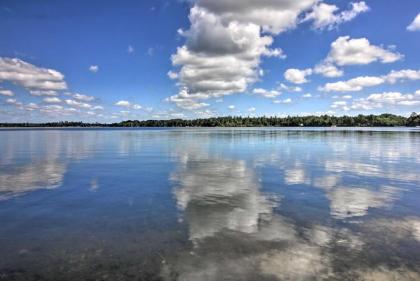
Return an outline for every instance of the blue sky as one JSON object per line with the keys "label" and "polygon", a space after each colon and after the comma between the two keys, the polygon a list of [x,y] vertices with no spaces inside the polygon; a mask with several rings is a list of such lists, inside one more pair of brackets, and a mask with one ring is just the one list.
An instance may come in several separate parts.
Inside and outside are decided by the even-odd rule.
{"label": "blue sky", "polygon": [[0,0],[0,122],[35,122],[65,120],[112,122],[129,119],[155,119],[188,118],[233,115],[253,116],[272,115],[276,116],[318,114],[350,115],[388,112],[405,115],[420,110],[420,5],[417,0],[320,1],[316,0],[262,0],[118,1]]}

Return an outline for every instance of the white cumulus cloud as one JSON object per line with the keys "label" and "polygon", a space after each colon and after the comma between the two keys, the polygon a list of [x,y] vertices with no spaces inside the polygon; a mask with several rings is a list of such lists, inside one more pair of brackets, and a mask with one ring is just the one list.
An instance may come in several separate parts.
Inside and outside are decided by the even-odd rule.
{"label": "white cumulus cloud", "polygon": [[89,96],[81,94],[75,93],[73,96],[74,99],[81,101],[89,102],[94,100],[95,98],[93,96]]}
{"label": "white cumulus cloud", "polygon": [[310,68],[302,70],[291,68],[293,69],[287,69],[284,74],[285,79],[290,82],[292,83],[299,84],[307,83],[309,81],[305,78],[308,76],[312,74],[314,72]]}
{"label": "white cumulus cloud", "polygon": [[58,95],[57,91],[53,90],[31,90],[29,91],[31,95],[36,96],[56,96]]}
{"label": "white cumulus cloud", "polygon": [[97,73],[99,70],[99,66],[97,65],[92,65],[89,67],[89,71],[93,73]]}
{"label": "white cumulus cloud", "polygon": [[415,18],[411,24],[407,27],[407,30],[412,31],[420,31],[420,12]]}
{"label": "white cumulus cloud", "polygon": [[420,95],[414,94],[403,94],[399,92],[386,92],[380,93],[372,94],[365,98],[360,98],[355,100],[350,104],[344,101],[334,102],[331,107],[347,111],[351,109],[354,110],[363,110],[382,109],[386,109],[388,110],[396,106],[420,106]]}
{"label": "white cumulus cloud", "polygon": [[257,88],[253,90],[253,94],[255,95],[259,95],[266,98],[275,98],[282,94],[281,93],[281,92],[274,90],[268,90],[260,88]]}
{"label": "white cumulus cloud", "polygon": [[315,66],[314,71],[315,73],[320,74],[324,76],[329,78],[333,78],[343,76],[344,72],[331,63],[325,62],[323,62]]}
{"label": "white cumulus cloud", "polygon": [[0,95],[12,97],[10,96],[14,96],[14,94],[11,90],[5,89],[1,89],[0,87]]}
{"label": "white cumulus cloud", "polygon": [[320,2],[313,8],[311,12],[306,14],[305,19],[304,17],[303,22],[308,21],[312,21],[312,27],[315,29],[332,29],[345,22],[351,21],[357,16],[362,13],[369,11],[368,5],[363,1],[359,2],[354,2],[350,3],[352,9],[337,13],[339,9],[336,5],[332,5]]}
{"label": "white cumulus cloud", "polygon": [[333,83],[328,83],[323,87],[320,88],[320,90],[328,92],[342,92],[361,91],[363,88],[368,87],[376,86],[384,83],[385,81],[384,79],[380,77],[370,76],[362,76],[364,77],[359,77],[345,81],[340,81]]}
{"label": "white cumulus cloud", "polygon": [[201,102],[200,100],[209,98],[209,96],[204,94],[195,94],[193,95],[189,94],[186,88],[184,88],[176,95],[171,96],[165,99],[165,101],[174,103],[174,104],[180,108],[187,110],[195,110],[203,108],[209,106],[209,104],[207,103]]}
{"label": "white cumulus cloud", "polygon": [[127,51],[129,54],[133,54],[135,51],[134,47],[131,45],[129,45],[127,49]]}
{"label": "white cumulus cloud", "polygon": [[256,82],[263,73],[260,67],[262,56],[270,57],[285,58],[286,56],[281,49],[274,49],[270,48],[273,42],[272,36],[295,27],[298,22],[298,16],[317,2],[316,0],[305,0],[301,1],[287,0],[278,1],[268,0],[257,1],[249,0],[244,1],[223,0],[198,0],[194,2],[189,14],[190,26],[188,30],[179,30],[179,34],[186,39],[185,45],[181,46],[171,58],[176,71],[169,71],[168,76],[176,81],[180,89],[179,93],[166,99],[185,109],[196,109],[208,106],[203,100],[222,97],[226,95],[245,92],[250,84]]}
{"label": "white cumulus cloud", "polygon": [[87,103],[82,102],[70,99],[66,99],[65,102],[66,104],[70,106],[74,106],[80,108],[88,109],[92,108],[92,105]]}
{"label": "white cumulus cloud", "polygon": [[302,88],[297,86],[288,86],[283,83],[279,83],[281,84],[279,85],[278,89],[283,90],[290,92],[301,92],[302,90]]}
{"label": "white cumulus cloud", "polygon": [[67,88],[66,82],[64,80],[64,75],[57,71],[52,69],[42,68],[31,64],[16,58],[8,58],[0,57],[0,82],[7,81],[23,87],[30,91],[52,91],[63,90]]}
{"label": "white cumulus cloud", "polygon": [[261,0],[257,1],[253,0],[244,0],[240,1],[236,0],[197,0],[196,2],[198,6],[202,7],[211,12],[218,15],[222,20],[230,22],[235,21],[246,24],[251,22],[262,27],[265,32],[269,32],[274,34],[278,34],[285,31],[293,28],[297,25],[299,15],[313,6],[318,1],[316,0]]}
{"label": "white cumulus cloud", "polygon": [[127,107],[127,108],[131,106],[131,103],[128,101],[122,100],[115,103],[116,106]]}
{"label": "white cumulus cloud", "polygon": [[371,87],[379,85],[386,83],[393,84],[398,82],[407,81],[413,81],[420,80],[420,70],[403,69],[405,70],[394,71],[396,70],[392,71],[386,75],[380,76],[362,76],[358,77],[345,81],[340,81],[332,83],[327,83],[323,86],[318,88],[320,91],[331,92],[345,92],[360,91],[367,87]]}
{"label": "white cumulus cloud", "polygon": [[341,36],[335,41],[331,45],[331,49],[326,61],[335,64],[339,66],[352,65],[363,65],[378,61],[382,63],[391,63],[402,59],[404,56],[392,50],[386,49],[380,46],[372,45],[367,38],[361,38],[353,39],[348,36]]}
{"label": "white cumulus cloud", "polygon": [[120,107],[124,107],[124,108],[137,110],[142,109],[142,106],[138,104],[135,104],[125,100],[121,100],[117,102],[116,101],[115,105]]}
{"label": "white cumulus cloud", "polygon": [[278,100],[274,100],[273,103],[278,104],[287,104],[292,103],[292,99],[290,98],[286,98],[288,99]]}
{"label": "white cumulus cloud", "polygon": [[56,97],[47,97],[43,99],[44,102],[49,103],[61,103],[61,99],[60,99]]}
{"label": "white cumulus cloud", "polygon": [[392,84],[393,84],[400,81],[405,81],[410,80],[414,81],[416,80],[420,80],[420,70],[416,70],[406,69],[405,70],[393,71],[395,70],[392,71],[385,77],[387,81],[388,82]]}

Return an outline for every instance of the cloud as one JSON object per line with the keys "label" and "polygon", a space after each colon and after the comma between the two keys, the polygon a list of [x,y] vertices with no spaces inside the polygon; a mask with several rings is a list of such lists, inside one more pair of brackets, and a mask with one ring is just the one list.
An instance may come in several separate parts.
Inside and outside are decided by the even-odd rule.
{"label": "cloud", "polygon": [[76,94],[73,95],[73,98],[77,100],[82,101],[89,102],[94,100],[95,98],[93,96],[89,96],[81,94],[76,93]]}
{"label": "cloud", "polygon": [[209,104],[207,103],[201,102],[198,100],[202,99],[206,99],[210,97],[206,95],[192,95],[188,93],[186,89],[184,89],[179,92],[179,94],[171,96],[165,99],[165,101],[174,103],[174,104],[180,108],[187,110],[195,110],[203,108],[209,106]]}
{"label": "cloud", "polygon": [[365,99],[360,99],[352,106],[356,106],[364,101],[370,103],[370,106],[374,108],[380,108],[386,105],[394,105],[411,106],[420,104],[420,97],[412,94],[404,94],[397,92],[384,92],[386,93],[375,94],[371,94]]}
{"label": "cloud", "polygon": [[407,27],[407,30],[412,31],[420,31],[420,12],[415,18],[411,24]]}
{"label": "cloud", "polygon": [[[30,95],[37,97],[44,97],[42,101],[49,104],[42,107],[35,103],[30,103],[26,105],[14,99],[9,99],[6,103],[16,106],[18,109],[30,111],[38,110],[42,113],[46,113],[54,115],[68,115],[77,112],[77,109],[64,107],[53,103],[61,103],[62,101],[58,96],[60,92],[67,89],[67,85],[64,79],[64,75],[56,70],[39,67],[24,61],[17,58],[6,58],[0,57],[0,82],[9,82],[22,87],[28,91]],[[74,95],[75,100],[64,100],[65,104],[81,108],[92,108],[90,104],[82,102],[78,102],[76,99],[81,99],[86,100],[91,99],[91,97],[82,95]],[[9,92],[2,93],[10,96]]]}
{"label": "cloud", "polygon": [[299,84],[307,83],[308,81],[306,78],[306,76],[308,76],[312,74],[312,69],[305,69],[303,70],[295,69],[291,68],[293,69],[287,69],[285,73],[284,74],[285,79],[290,82],[292,83]]}
{"label": "cloud", "polygon": [[[192,110],[208,106],[203,100],[239,93],[245,92],[250,85],[258,80],[263,74],[260,68],[261,58],[265,56],[286,57],[281,49],[269,49],[273,41],[272,35],[277,35],[287,30],[295,28],[300,21],[299,16],[312,8],[306,15],[304,21],[312,21],[315,28],[321,29],[334,27],[340,24],[351,20],[361,13],[367,12],[369,8],[364,1],[350,3],[351,9],[339,12],[335,5],[330,5],[314,0],[294,1],[290,0],[276,1],[271,0],[255,1],[248,0],[239,2],[231,0],[195,0],[189,14],[190,26],[188,30],[179,30],[179,34],[186,39],[186,44],[178,48],[176,53],[172,55],[171,60],[177,70],[168,72],[169,78],[176,80],[180,89],[179,93],[166,99],[180,107]],[[307,77],[314,73],[321,74],[327,77],[338,77],[343,75],[343,71],[336,67],[354,64],[365,64],[375,61],[389,63],[402,59],[402,55],[391,50],[378,46],[371,45],[366,38],[355,39],[345,36],[337,39],[331,46],[331,50],[327,58],[313,69],[288,69],[284,75],[286,80],[296,84],[302,84],[308,82]]]}
{"label": "cloud", "polygon": [[270,57],[285,58],[285,55],[281,49],[269,49],[274,39],[269,33],[277,34],[295,26],[298,15],[313,4],[316,0],[294,1],[265,1],[261,2],[249,1],[238,3],[234,1],[217,1],[197,0],[190,11],[189,19],[191,24],[189,30],[179,30],[179,34],[186,39],[185,45],[178,48],[176,53],[172,55],[171,60],[177,71],[170,71],[168,74],[171,79],[176,79],[180,88],[179,94],[166,99],[185,109],[194,109],[207,106],[202,100],[212,98],[219,98],[226,95],[245,92],[250,84],[255,83],[262,74],[260,67],[262,56]]}
{"label": "cloud", "polygon": [[9,104],[13,105],[18,104],[18,101],[16,99],[8,98],[10,99],[6,99],[6,103]]}
{"label": "cloud", "polygon": [[260,27],[254,24],[248,24],[244,25],[234,22],[230,23],[226,26],[222,24],[220,18],[214,15],[201,8],[195,7],[191,9],[190,19],[191,23],[190,30],[181,33],[187,38],[187,45],[179,48],[176,54],[172,56],[172,61],[174,65],[182,66],[178,74],[179,81],[183,86],[187,87],[189,92],[193,94],[200,93],[208,94],[216,97],[239,92],[244,92],[248,84],[256,81],[258,75],[256,71],[260,62],[260,58],[267,50],[267,46],[272,43],[272,38],[268,36],[260,36]]}
{"label": "cloud", "polygon": [[393,84],[399,81],[413,80],[420,80],[420,70],[416,70],[406,69],[407,70],[394,71],[394,70],[389,73],[386,77],[387,82]]}
{"label": "cloud", "polygon": [[334,101],[331,105],[330,107],[334,109],[338,109],[338,108],[344,111],[347,111],[351,109],[347,106],[347,101]]}
{"label": "cloud", "polygon": [[248,107],[248,112],[255,112],[256,110],[256,108],[254,107],[250,107],[249,109]]}
{"label": "cloud", "polygon": [[97,65],[92,65],[89,67],[89,71],[93,73],[97,73],[99,70],[99,66]]}
{"label": "cloud", "polygon": [[269,91],[265,89],[259,88],[257,88],[253,90],[253,94],[255,95],[259,95],[266,98],[275,98],[280,95],[281,95],[281,92],[274,90]]}
{"label": "cloud", "polygon": [[279,89],[284,90],[290,92],[301,92],[302,90],[302,88],[297,86],[288,86],[282,83],[281,83],[278,88]]}
{"label": "cloud", "polygon": [[326,77],[331,78],[339,77],[343,76],[344,72],[343,71],[339,69],[331,63],[325,62],[323,62],[315,66],[314,71],[316,74],[320,74]]}
{"label": "cloud", "polygon": [[30,94],[34,96],[55,96],[59,94],[56,91],[52,90],[30,90]]}
{"label": "cloud", "polygon": [[138,104],[134,104],[130,102],[125,100],[121,100],[114,104],[117,106],[123,107],[129,109],[133,109],[135,110],[142,109],[142,106]]}
{"label": "cloud", "polygon": [[47,105],[43,107],[45,110],[62,110],[64,107],[60,105]]}
{"label": "cloud", "polygon": [[102,106],[95,106],[91,108],[94,110],[104,110],[104,107]]}
{"label": "cloud", "polygon": [[340,109],[345,111],[352,110],[369,110],[387,108],[398,106],[398,107],[405,106],[416,106],[420,105],[420,95],[416,93],[414,94],[403,94],[399,92],[386,92],[380,93],[372,94],[365,98],[361,98],[354,100],[350,105],[345,101],[337,101],[332,103],[331,108],[335,108]]}
{"label": "cloud", "polygon": [[383,47],[372,45],[367,38],[350,39],[350,36],[341,36],[332,43],[330,52],[326,60],[327,63],[331,63],[339,66],[352,65],[365,65],[374,62],[378,61],[382,63],[391,63],[402,59],[403,55],[400,54],[388,49],[384,49]]}
{"label": "cloud", "polygon": [[56,104],[52,105],[46,105],[41,108],[40,107],[40,112],[54,116],[66,116],[75,114],[81,112],[77,109],[72,107],[65,107],[61,105],[57,105]]}
{"label": "cloud", "polygon": [[170,70],[167,74],[170,79],[174,80],[178,78],[178,73],[171,71]]}
{"label": "cloud", "polygon": [[308,93],[305,94],[301,97],[306,98],[311,98],[312,96],[312,94]]}
{"label": "cloud", "polygon": [[133,46],[129,45],[127,49],[127,53],[132,54],[136,51],[135,50]]}
{"label": "cloud", "polygon": [[61,103],[61,99],[60,99],[56,97],[47,97],[43,99],[44,102],[49,103]]}
{"label": "cloud", "polygon": [[420,80],[420,70],[404,69],[406,70],[392,71],[386,75],[380,76],[362,76],[358,77],[345,81],[340,81],[332,83],[327,83],[323,86],[318,88],[320,91],[331,92],[345,92],[360,91],[367,87],[371,87],[379,85],[386,83],[393,84],[395,83],[409,80],[410,81]]}
{"label": "cloud", "polygon": [[23,87],[30,91],[54,91],[63,90],[67,88],[66,82],[64,80],[64,75],[57,71],[52,69],[42,68],[36,66],[16,58],[8,58],[0,57],[0,81],[7,81]]}
{"label": "cloud", "polygon": [[384,83],[385,81],[384,79],[380,77],[370,76],[362,76],[364,77],[359,77],[351,79],[347,81],[340,81],[332,83],[328,83],[324,85],[326,86],[320,88],[321,91],[330,92],[342,92],[361,91],[363,88],[368,87],[376,86]]}
{"label": "cloud", "polygon": [[30,103],[26,105],[25,108],[27,111],[32,111],[36,110],[40,108],[39,105],[38,105],[34,103]]}
{"label": "cloud", "polygon": [[123,100],[120,100],[122,101],[117,101],[119,102],[115,103],[116,106],[125,107],[129,108],[131,105],[131,103],[127,101]]}
{"label": "cloud", "polygon": [[0,95],[4,96],[8,96],[10,97],[14,96],[14,94],[11,90],[5,89],[0,89]]}
{"label": "cloud", "polygon": [[292,103],[292,99],[290,98],[286,98],[288,99],[280,100],[274,100],[273,103],[278,104],[287,104]]}
{"label": "cloud", "polygon": [[263,53],[264,56],[269,57],[276,57],[282,59],[288,58],[287,57],[287,56],[282,49],[278,48],[274,48],[276,49],[266,49]]}
{"label": "cloud", "polygon": [[229,105],[228,108],[230,110],[234,110],[235,108],[235,106],[233,105]]}
{"label": "cloud", "polygon": [[70,106],[74,106],[80,108],[88,109],[92,108],[92,105],[87,103],[77,101],[75,100],[67,99],[66,98],[65,103]]}
{"label": "cloud", "polygon": [[359,2],[354,2],[350,3],[352,9],[341,12],[337,14],[338,8],[336,5],[331,5],[321,2],[314,6],[311,12],[306,14],[306,15],[302,22],[312,21],[312,27],[315,29],[327,29],[331,30],[341,24],[353,20],[357,16],[362,13],[366,13],[370,9],[364,1]]}
{"label": "cloud", "polygon": [[266,0],[257,1],[249,0],[242,1],[230,0],[197,0],[196,2],[198,6],[202,7],[211,12],[218,15],[224,22],[231,22],[235,21],[243,24],[252,23],[262,27],[263,31],[275,34],[281,33],[287,30],[295,28],[298,23],[298,18],[300,14],[313,6],[318,0],[303,0],[299,1],[293,0],[284,0],[280,1]]}
{"label": "cloud", "polygon": [[379,62],[384,64],[395,62],[404,58],[403,54],[393,51],[394,47],[392,46],[387,49],[381,46],[372,45],[367,38],[361,38],[353,39],[348,36],[341,36],[331,43],[331,49],[326,59],[325,59],[314,67],[313,72],[330,78],[339,77],[345,73],[336,66],[359,65],[366,65],[375,62]]}

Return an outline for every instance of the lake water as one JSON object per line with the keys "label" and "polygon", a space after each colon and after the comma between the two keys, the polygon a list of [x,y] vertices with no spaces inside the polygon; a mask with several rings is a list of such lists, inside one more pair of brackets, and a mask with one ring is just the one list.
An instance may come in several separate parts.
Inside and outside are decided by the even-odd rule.
{"label": "lake water", "polygon": [[0,280],[186,280],[190,281],[213,280],[420,280],[420,131],[405,129],[324,130],[320,129],[127,129],[63,129],[59,130],[0,130]]}

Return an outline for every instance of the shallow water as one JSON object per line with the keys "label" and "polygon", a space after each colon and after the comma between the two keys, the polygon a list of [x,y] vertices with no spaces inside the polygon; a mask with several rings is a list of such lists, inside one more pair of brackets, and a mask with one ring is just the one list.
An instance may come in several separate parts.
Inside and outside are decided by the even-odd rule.
{"label": "shallow water", "polygon": [[64,130],[0,130],[0,280],[274,280],[420,280],[420,131],[406,129],[325,130],[321,129],[180,129],[116,130],[106,129]]}

